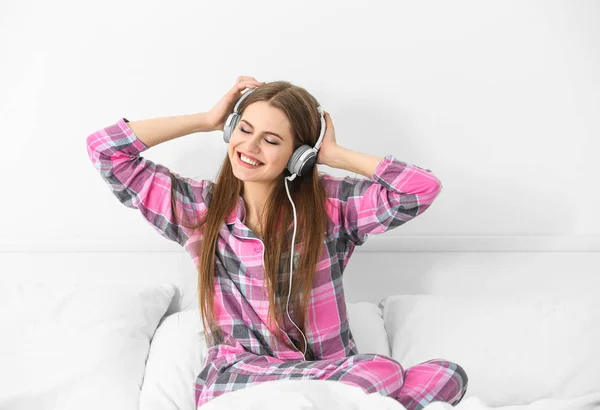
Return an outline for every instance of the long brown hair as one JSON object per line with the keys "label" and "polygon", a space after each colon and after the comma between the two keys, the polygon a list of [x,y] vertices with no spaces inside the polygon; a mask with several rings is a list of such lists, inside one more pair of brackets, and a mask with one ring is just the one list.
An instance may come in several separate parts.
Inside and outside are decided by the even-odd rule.
{"label": "long brown hair", "polygon": [[[311,291],[317,263],[320,259],[326,228],[326,214],[325,209],[326,193],[320,182],[320,175],[315,164],[309,172],[287,183],[296,208],[297,228],[294,245],[302,244],[298,262],[294,269],[292,288],[290,298],[290,312],[294,311],[294,323],[304,331],[307,304]],[[223,343],[222,331],[214,316],[214,284],[215,254],[219,232],[227,216],[233,211],[242,192],[243,182],[234,175],[229,157],[227,153],[212,189],[212,195],[205,219],[194,225],[182,225],[195,230],[206,224],[202,240],[198,243],[195,255],[200,255],[198,269],[198,283],[199,305],[205,330],[209,328],[214,344]],[[284,177],[292,174],[286,168],[279,177],[273,181],[271,193],[266,201],[261,220],[265,221],[263,230],[265,277],[267,282],[270,305],[268,315],[269,323],[275,322],[282,327],[282,316],[285,311],[289,286],[290,266],[289,255],[293,230],[293,208],[287,196]],[[304,144],[315,146],[319,135],[321,124],[317,109],[318,101],[304,89],[284,80],[261,85],[239,105],[240,114],[251,104],[257,101],[267,101],[269,105],[284,112],[290,122],[295,149]],[[275,335],[289,348],[295,350],[278,330]],[[172,207],[177,210],[175,202],[176,193],[172,189]],[[305,349],[304,337],[299,339],[300,351]],[[282,260],[281,249],[289,253]],[[285,232],[281,232],[280,227],[289,227]]]}

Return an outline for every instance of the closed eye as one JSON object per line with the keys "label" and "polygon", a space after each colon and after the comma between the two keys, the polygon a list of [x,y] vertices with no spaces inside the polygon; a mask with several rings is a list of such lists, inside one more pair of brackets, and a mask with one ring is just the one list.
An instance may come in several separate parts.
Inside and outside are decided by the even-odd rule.
{"label": "closed eye", "polygon": [[[270,141],[266,139],[264,140],[270,144],[274,145],[278,145],[280,144],[276,143]],[[247,133],[249,134],[250,132],[244,129],[240,126],[239,128],[242,132]]]}

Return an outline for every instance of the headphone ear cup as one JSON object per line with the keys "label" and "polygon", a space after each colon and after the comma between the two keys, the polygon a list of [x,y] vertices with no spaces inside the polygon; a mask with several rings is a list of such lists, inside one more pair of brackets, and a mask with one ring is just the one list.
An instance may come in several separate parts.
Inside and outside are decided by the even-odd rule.
{"label": "headphone ear cup", "polygon": [[295,150],[288,162],[287,169],[293,174],[300,176],[307,173],[312,167],[316,161],[317,151],[313,148],[308,145],[303,145]]}
{"label": "headphone ear cup", "polygon": [[232,134],[239,122],[241,117],[240,115],[234,112],[230,114],[225,123],[223,137],[225,143],[229,143]]}
{"label": "headphone ear cup", "polygon": [[311,148],[311,153],[303,162],[301,168],[301,174],[298,175],[305,175],[309,173],[313,167],[316,162],[317,156],[312,147]]}

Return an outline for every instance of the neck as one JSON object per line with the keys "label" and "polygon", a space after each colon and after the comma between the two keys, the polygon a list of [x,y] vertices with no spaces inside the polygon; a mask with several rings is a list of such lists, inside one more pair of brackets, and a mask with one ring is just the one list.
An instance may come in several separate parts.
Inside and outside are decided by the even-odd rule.
{"label": "neck", "polygon": [[255,183],[244,183],[241,195],[244,201],[246,208],[246,218],[254,221],[258,221],[260,216],[262,213],[266,202],[266,198],[268,197],[270,188],[265,185],[267,184]]}

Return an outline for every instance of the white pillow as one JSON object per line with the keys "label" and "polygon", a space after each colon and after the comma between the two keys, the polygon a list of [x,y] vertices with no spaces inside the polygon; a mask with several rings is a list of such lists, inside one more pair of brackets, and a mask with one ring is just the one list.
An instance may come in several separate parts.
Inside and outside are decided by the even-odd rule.
{"label": "white pillow", "polygon": [[[165,318],[158,328],[151,344],[144,381],[140,397],[140,410],[195,410],[193,385],[202,368],[207,349],[199,309],[175,313]],[[380,308],[375,304],[367,302],[346,303],[350,325],[359,353],[377,353],[389,356],[390,350]]]}
{"label": "white pillow", "polygon": [[151,343],[144,379],[140,395],[140,410],[195,410],[194,383],[198,374],[201,372],[207,351],[203,327],[199,309],[177,312],[166,317],[159,326]]}
{"label": "white pillow", "polygon": [[175,287],[170,284],[157,285],[118,283],[77,284],[54,282],[30,282],[26,283],[2,282],[0,286],[0,324],[2,331],[0,342],[0,408],[13,410],[48,409],[74,410],[89,409],[133,410],[138,408],[140,393],[150,341],[161,319],[169,307],[175,293]]}
{"label": "white pillow", "polygon": [[358,302],[356,303],[347,303],[347,313],[351,331],[354,337],[359,354],[372,353],[380,354],[390,357],[391,350],[384,324],[382,312],[381,308],[375,304],[368,302]]}
{"label": "white pillow", "polygon": [[466,398],[476,396],[492,407],[508,405],[527,404],[537,400],[552,398],[573,398],[600,391],[600,301],[591,297],[539,296],[529,299],[513,299],[485,296],[395,295],[382,300],[383,315],[392,351],[392,356],[406,368],[431,359],[439,358],[451,361],[463,367],[469,378]]}

